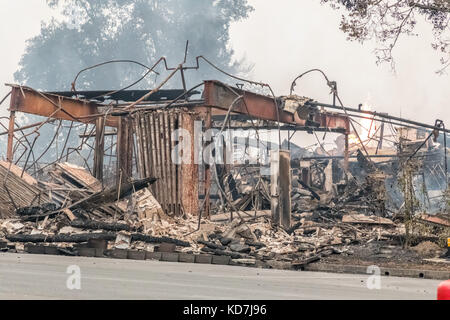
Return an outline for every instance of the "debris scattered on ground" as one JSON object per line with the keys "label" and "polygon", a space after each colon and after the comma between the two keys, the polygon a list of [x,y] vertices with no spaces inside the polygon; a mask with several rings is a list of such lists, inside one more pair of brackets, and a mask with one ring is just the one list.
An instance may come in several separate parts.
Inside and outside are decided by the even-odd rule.
{"label": "debris scattered on ground", "polygon": [[440,247],[435,243],[429,241],[425,241],[411,248],[412,250],[416,252],[421,256],[425,258],[437,258],[441,256],[446,250]]}

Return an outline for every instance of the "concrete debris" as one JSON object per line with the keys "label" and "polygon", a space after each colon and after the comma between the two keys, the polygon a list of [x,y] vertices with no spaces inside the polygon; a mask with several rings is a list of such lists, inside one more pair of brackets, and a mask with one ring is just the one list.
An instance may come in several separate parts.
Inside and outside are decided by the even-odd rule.
{"label": "concrete debris", "polygon": [[161,220],[168,217],[164,212],[160,204],[154,197],[148,188],[145,188],[135,193],[134,192],[134,196],[136,203],[138,215],[140,219],[149,219],[153,221],[156,220]]}
{"label": "concrete debris", "polygon": [[300,118],[305,120],[308,118],[309,114],[314,112],[315,108],[308,105],[306,103],[313,100],[311,98],[294,95],[289,95],[291,96],[281,97],[281,103],[282,101],[281,108],[284,110],[292,114],[297,113]]}
{"label": "concrete debris", "polygon": [[119,232],[115,240],[114,247],[120,249],[128,249],[130,248],[131,240],[131,236],[129,233],[123,232]]}
{"label": "concrete debris", "polygon": [[436,243],[428,241],[424,241],[413,247],[411,249],[421,255],[422,257],[427,258],[437,258],[441,256],[446,250],[438,246]]}
{"label": "concrete debris", "polygon": [[443,215],[441,216],[436,215],[432,216],[426,214],[422,214],[419,218],[421,220],[429,223],[443,226],[450,227],[450,218]]}
{"label": "concrete debris", "polygon": [[2,230],[6,230],[7,233],[15,233],[21,230],[25,227],[24,224],[21,223],[17,221],[11,220],[7,219],[9,220],[4,220],[2,224],[1,225]]}

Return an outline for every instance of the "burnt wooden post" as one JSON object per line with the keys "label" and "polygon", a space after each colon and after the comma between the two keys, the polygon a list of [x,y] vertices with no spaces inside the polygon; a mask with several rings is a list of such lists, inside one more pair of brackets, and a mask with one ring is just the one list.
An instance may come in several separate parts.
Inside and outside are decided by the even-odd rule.
{"label": "burnt wooden post", "polygon": [[[205,177],[204,190],[205,200],[204,198],[205,203],[204,208],[205,206],[205,217],[209,217],[210,215],[210,197],[211,175],[211,170],[210,165],[209,163],[205,163]],[[211,109],[207,108],[205,115],[205,131],[211,129],[212,124],[211,113]],[[211,137],[212,141],[211,141],[207,144],[214,144],[214,137]]]}
{"label": "burnt wooden post", "polygon": [[278,150],[270,151],[270,186],[271,204],[271,208],[272,222],[276,225],[280,225],[279,197],[279,157]]}
{"label": "burnt wooden post", "polygon": [[286,229],[291,227],[291,181],[290,152],[286,150],[276,150],[271,152],[271,182],[270,186],[271,198],[271,204],[272,220],[274,224],[279,225]]}
{"label": "burnt wooden post", "polygon": [[118,161],[117,180],[118,183],[122,183],[129,180],[132,176],[132,167],[133,145],[133,126],[131,120],[128,116],[123,116],[119,118],[119,122],[117,140],[117,157]]}
{"label": "burnt wooden post", "polygon": [[199,207],[198,202],[199,179],[198,178],[198,164],[194,162],[196,158],[194,144],[195,146],[194,127],[194,123],[195,119],[193,114],[189,113],[183,113],[181,117],[181,127],[189,132],[190,138],[190,153],[188,163],[181,163],[181,182],[180,186],[181,190],[181,200],[185,213],[189,213],[197,216]]}
{"label": "burnt wooden post", "polygon": [[291,228],[291,175],[290,156],[290,152],[286,150],[280,150],[279,152],[280,158],[279,163],[280,167],[279,171],[280,175],[279,174],[280,203],[281,221],[281,225],[286,229]]}
{"label": "burnt wooden post", "polygon": [[345,137],[344,158],[344,170],[346,178],[346,180],[348,176],[349,162],[349,134],[347,133],[345,133]]}
{"label": "burnt wooden post", "polygon": [[13,160],[13,146],[14,140],[13,142],[14,136],[15,114],[15,111],[11,111],[10,113],[9,124],[8,133],[7,152],[7,160],[8,162],[12,162]]}
{"label": "burnt wooden post", "polygon": [[98,180],[103,181],[103,174],[104,152],[104,138],[105,124],[104,117],[98,117],[96,120],[96,129],[95,144],[94,161],[93,174]]}
{"label": "burnt wooden post", "polygon": [[384,131],[385,123],[383,123],[385,122],[381,123],[380,133],[380,137],[378,143],[376,151],[376,155],[379,149],[380,151],[383,147]]}

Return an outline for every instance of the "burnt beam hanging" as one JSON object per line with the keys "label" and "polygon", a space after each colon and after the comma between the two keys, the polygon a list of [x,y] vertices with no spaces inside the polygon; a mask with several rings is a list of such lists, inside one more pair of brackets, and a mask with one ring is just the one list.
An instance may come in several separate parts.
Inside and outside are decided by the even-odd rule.
{"label": "burnt beam hanging", "polygon": [[[213,108],[212,113],[213,118],[225,114],[233,102],[240,94],[244,98],[234,104],[233,113],[249,116],[255,119],[275,121],[298,126],[310,126],[307,120],[299,118],[297,114],[293,114],[279,108],[274,98],[267,96],[236,88],[232,88],[218,81],[205,81],[204,97],[205,105]],[[319,110],[313,114],[313,120],[317,125],[317,129],[339,129],[346,132],[350,132],[349,117]]]}
{"label": "burnt beam hanging", "polygon": [[[15,85],[10,85],[12,89],[10,104],[10,112],[22,112],[60,120],[66,120],[84,123],[89,123],[96,124],[96,117],[103,116],[101,110],[102,106],[93,102],[78,99],[74,99],[53,94],[39,92],[33,89],[27,87]],[[117,117],[107,116],[105,126],[117,127],[118,121]]]}

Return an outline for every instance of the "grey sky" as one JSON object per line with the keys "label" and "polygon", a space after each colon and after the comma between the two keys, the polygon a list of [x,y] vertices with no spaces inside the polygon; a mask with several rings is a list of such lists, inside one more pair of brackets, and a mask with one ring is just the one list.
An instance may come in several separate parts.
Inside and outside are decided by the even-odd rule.
{"label": "grey sky", "polygon": [[[311,68],[320,68],[326,72],[331,79],[337,81],[342,100],[349,106],[356,106],[361,102],[369,103],[375,110],[431,123],[438,117],[445,121],[448,117],[447,105],[450,97],[450,79],[448,75],[440,76],[434,73],[439,67],[439,56],[431,47],[432,34],[427,25],[419,25],[419,37],[401,38],[395,52],[397,67],[397,75],[393,74],[388,65],[376,66],[373,53],[374,45],[354,43],[346,41],[345,36],[338,28],[340,20],[340,13],[319,4],[319,0],[285,0],[273,1],[249,0],[255,9],[247,20],[234,24],[231,31],[231,45],[235,50],[236,58],[245,57],[246,61],[254,65],[251,75],[252,79],[270,83],[274,88],[277,95],[287,94],[292,80],[296,75]],[[0,83],[13,82],[13,74],[25,48],[26,40],[39,32],[41,19],[48,20],[52,13],[43,0],[0,0],[0,38],[5,45],[0,52]],[[320,101],[330,102],[329,90],[318,74],[304,78],[298,83],[297,94],[306,95]],[[1,107],[0,115],[5,115],[7,107],[4,103]],[[0,90],[0,97],[9,91],[2,86]]]}
{"label": "grey sky", "polygon": [[[0,39],[2,44],[7,44],[0,51],[0,100],[8,93],[9,89],[3,86],[4,83],[14,83],[13,73],[16,71],[20,58],[24,51],[26,46],[26,40],[38,34],[40,29],[41,20],[47,20],[51,18],[52,12],[47,6],[44,0],[0,0]],[[4,103],[1,107],[0,115],[4,116],[6,114],[7,104]]]}

